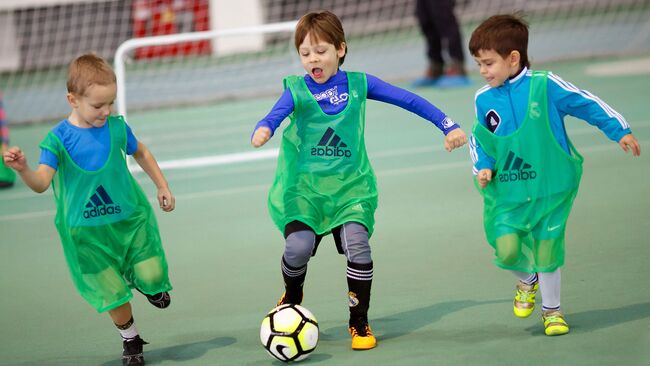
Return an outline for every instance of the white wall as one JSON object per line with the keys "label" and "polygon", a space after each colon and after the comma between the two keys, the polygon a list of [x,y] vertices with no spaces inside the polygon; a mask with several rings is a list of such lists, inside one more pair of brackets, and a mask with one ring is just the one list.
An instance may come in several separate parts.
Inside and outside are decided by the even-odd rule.
{"label": "white wall", "polygon": [[[254,26],[263,24],[263,17],[261,0],[210,0],[210,25],[211,29],[216,30]],[[264,37],[260,35],[250,36],[226,37],[211,41],[212,45],[213,53],[217,55],[229,54],[239,52],[260,50],[263,46]]]}
{"label": "white wall", "polygon": [[0,72],[5,71],[13,71],[18,69],[20,60],[20,51],[18,47],[12,12],[0,12]]}

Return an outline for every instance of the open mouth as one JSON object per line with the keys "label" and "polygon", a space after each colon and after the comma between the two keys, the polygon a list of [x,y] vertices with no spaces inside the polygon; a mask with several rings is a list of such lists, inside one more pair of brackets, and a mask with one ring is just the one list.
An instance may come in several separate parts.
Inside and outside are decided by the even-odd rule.
{"label": "open mouth", "polygon": [[321,78],[323,75],[323,70],[320,68],[314,68],[310,71],[312,71],[312,76],[313,74],[314,78]]}

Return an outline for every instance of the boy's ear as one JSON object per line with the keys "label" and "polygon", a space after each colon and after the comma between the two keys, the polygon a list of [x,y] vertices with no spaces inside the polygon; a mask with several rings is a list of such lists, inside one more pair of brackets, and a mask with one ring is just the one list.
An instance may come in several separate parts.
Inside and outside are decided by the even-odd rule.
{"label": "boy's ear", "polygon": [[66,97],[68,102],[71,107],[76,108],[78,104],[78,102],[74,94],[70,93],[67,93]]}
{"label": "boy's ear", "polygon": [[513,67],[519,67],[521,58],[521,55],[519,51],[515,50],[512,50],[510,54],[510,65]]}
{"label": "boy's ear", "polygon": [[337,51],[337,54],[339,58],[343,58],[341,57],[345,56],[346,50],[346,43],[344,42],[342,42],[340,47]]}

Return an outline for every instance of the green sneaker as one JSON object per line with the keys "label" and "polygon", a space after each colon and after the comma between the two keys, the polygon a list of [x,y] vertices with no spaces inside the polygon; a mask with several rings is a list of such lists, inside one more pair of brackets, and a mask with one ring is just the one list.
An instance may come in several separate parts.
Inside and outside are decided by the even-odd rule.
{"label": "green sneaker", "polygon": [[535,305],[535,297],[539,287],[538,281],[531,285],[526,284],[520,280],[516,286],[516,292],[513,304],[514,315],[520,318],[524,318],[528,317],[533,313]]}
{"label": "green sneaker", "polygon": [[545,330],[545,334],[549,336],[553,336],[567,334],[569,331],[569,327],[564,318],[564,316],[561,311],[557,310],[551,310],[542,312],[542,319],[544,324]]}

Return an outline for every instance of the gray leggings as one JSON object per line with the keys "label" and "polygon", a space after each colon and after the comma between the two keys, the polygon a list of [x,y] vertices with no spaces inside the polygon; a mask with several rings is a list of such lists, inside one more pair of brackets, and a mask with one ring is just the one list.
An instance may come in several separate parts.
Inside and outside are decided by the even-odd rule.
{"label": "gray leggings", "polygon": [[[341,226],[340,231],[340,238],[341,248],[346,257],[349,262],[361,264],[372,263],[370,244],[369,246],[368,232],[364,226],[355,222],[348,222]],[[286,242],[284,254],[285,261],[292,267],[299,268],[307,264],[315,250],[317,243],[317,236],[312,230],[301,230],[290,233],[286,238]]]}

